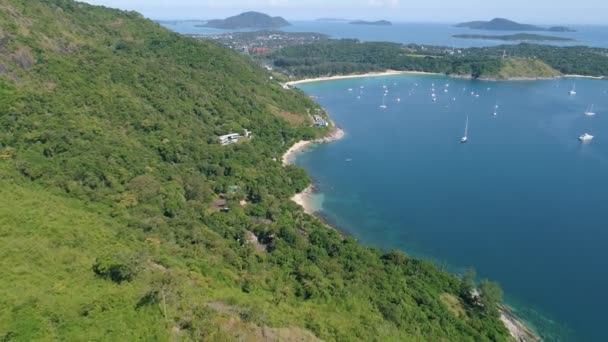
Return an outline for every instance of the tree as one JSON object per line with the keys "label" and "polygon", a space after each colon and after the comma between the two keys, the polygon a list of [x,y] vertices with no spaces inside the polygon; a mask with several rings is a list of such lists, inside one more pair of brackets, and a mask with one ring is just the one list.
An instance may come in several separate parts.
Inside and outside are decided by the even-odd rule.
{"label": "tree", "polygon": [[460,296],[467,302],[471,304],[474,302],[475,281],[476,273],[473,268],[469,268],[462,277],[461,281]]}
{"label": "tree", "polygon": [[93,270],[97,275],[111,280],[116,283],[120,283],[124,281],[129,281],[133,279],[142,268],[142,257],[139,255],[130,255],[123,253],[106,255],[97,258],[93,266]]}
{"label": "tree", "polygon": [[486,312],[496,312],[498,305],[502,302],[503,296],[503,291],[497,283],[485,279],[481,281],[479,289],[480,294],[479,297],[480,304],[481,304]]}

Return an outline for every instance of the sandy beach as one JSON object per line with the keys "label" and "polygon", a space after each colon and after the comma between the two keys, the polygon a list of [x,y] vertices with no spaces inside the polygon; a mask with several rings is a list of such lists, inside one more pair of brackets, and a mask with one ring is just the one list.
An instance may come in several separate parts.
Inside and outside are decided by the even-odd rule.
{"label": "sandy beach", "polygon": [[336,125],[332,122],[332,126],[334,127],[328,135],[322,138],[310,141],[304,140],[299,141],[290,147],[285,153],[282,157],[282,164],[285,166],[293,164],[296,155],[301,152],[306,150],[309,147],[314,144],[319,144],[330,143],[341,139],[345,136],[345,132],[341,129],[335,126]]}
{"label": "sandy beach", "polygon": [[[295,86],[299,84],[310,83],[315,82],[357,78],[378,77],[400,75],[436,75],[445,76],[453,78],[469,79],[473,79],[473,77],[469,75],[447,75],[439,73],[434,73],[414,71],[403,71],[390,70],[383,72],[374,72],[362,74],[342,75],[313,78],[309,78],[285,83],[289,86]],[[603,76],[588,76],[582,75],[569,74],[553,77],[517,77],[504,79],[492,78],[480,78],[480,80],[489,81],[524,81],[547,80],[562,78],[578,78],[595,79],[602,80],[607,78]]]}
{"label": "sandy beach", "polygon": [[561,76],[564,78],[578,78],[593,79],[602,80],[607,78],[608,76],[590,76],[571,74]]}
{"label": "sandy beach", "polygon": [[303,141],[299,141],[290,147],[285,153],[282,157],[282,164],[285,166],[293,164],[296,155],[301,152],[305,150],[306,150],[307,147],[313,143],[312,141],[308,141],[302,140]]}
{"label": "sandy beach", "polygon": [[291,200],[302,207],[306,213],[310,215],[314,215],[314,209],[312,205],[311,204],[311,196],[314,190],[314,186],[312,184],[302,191],[303,192],[298,193],[291,198]]}
{"label": "sandy beach", "polygon": [[388,70],[384,72],[374,72],[362,74],[342,75],[322,77],[305,79],[296,81],[287,82],[287,85],[291,86],[306,83],[335,80],[346,79],[360,78],[389,76],[398,75],[443,75],[438,73],[433,73],[413,71],[404,71]]}
{"label": "sandy beach", "polygon": [[[298,153],[301,153],[314,144],[319,144],[330,143],[341,139],[345,136],[345,132],[331,121],[332,129],[329,134],[322,138],[310,141],[302,140],[297,142],[288,149],[282,157],[282,162],[283,166],[287,166],[293,164]],[[301,192],[294,195],[291,200],[302,207],[307,214],[314,215],[314,209],[311,202],[311,196],[314,191],[314,185],[311,184]]]}

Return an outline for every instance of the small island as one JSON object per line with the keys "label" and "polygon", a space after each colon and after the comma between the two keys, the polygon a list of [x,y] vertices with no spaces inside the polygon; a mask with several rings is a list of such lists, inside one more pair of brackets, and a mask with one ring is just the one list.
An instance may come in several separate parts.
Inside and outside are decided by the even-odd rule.
{"label": "small island", "polygon": [[354,20],[356,21],[352,21],[348,24],[355,25],[359,25],[378,26],[391,26],[392,24],[391,22],[386,20],[372,21],[358,20]]}
{"label": "small island", "polygon": [[338,18],[320,18],[315,20],[315,21],[320,22],[346,22],[350,21],[348,19]]}
{"label": "small island", "polygon": [[528,42],[545,42],[549,41],[558,42],[572,42],[577,41],[574,39],[561,37],[540,35],[536,34],[518,33],[520,34],[506,35],[491,35],[469,34],[461,34],[453,35],[454,38],[469,39],[496,40],[505,41]]}
{"label": "small island", "polygon": [[574,32],[576,31],[564,26],[555,26],[547,28],[534,25],[517,23],[517,22],[502,18],[495,18],[489,21],[474,21],[457,24],[455,27],[470,28],[470,29],[485,30],[512,31],[537,31],[560,32]]}
{"label": "small island", "polygon": [[549,28],[548,27],[547,31],[554,32],[576,32],[576,30],[563,26],[554,26]]}
{"label": "small island", "polygon": [[236,16],[230,17],[222,20],[222,19],[209,20],[206,24],[200,25],[195,25],[198,27],[207,27],[221,29],[275,29],[292,25],[281,17],[272,17],[266,14],[257,12],[246,12]]}

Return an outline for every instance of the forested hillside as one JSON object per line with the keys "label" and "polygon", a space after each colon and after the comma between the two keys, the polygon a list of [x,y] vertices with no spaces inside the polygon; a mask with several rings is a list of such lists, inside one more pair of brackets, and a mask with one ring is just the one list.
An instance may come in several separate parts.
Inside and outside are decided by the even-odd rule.
{"label": "forested hillside", "polygon": [[[281,155],[293,142],[327,133],[310,127],[307,111],[318,108],[303,93],[284,89],[256,64],[214,43],[201,42],[174,34],[136,13],[91,6],[69,0],[0,0],[0,273],[0,339],[4,341],[69,340],[355,340],[505,341],[509,334],[499,320],[496,305],[501,295],[495,284],[483,282],[480,298],[472,298],[472,277],[461,279],[442,271],[429,262],[411,259],[402,253],[370,250],[328,228],[288,200],[311,182],[302,169],[281,166]],[[251,130],[254,138],[228,146],[219,145],[218,135]]]}
{"label": "forested hillside", "polygon": [[[354,40],[331,40],[312,44],[288,46],[273,53],[268,58],[279,70],[286,74],[296,77],[322,76],[390,70],[409,71],[420,71],[478,78],[500,79],[509,78],[535,78],[554,77],[563,74],[574,74],[603,77],[608,76],[608,50],[604,49],[578,46],[572,47],[561,47],[523,43],[518,45],[507,45],[492,47],[457,49],[437,46],[403,45],[396,43],[372,42],[361,42]],[[513,64],[518,64],[517,72],[513,73]]]}

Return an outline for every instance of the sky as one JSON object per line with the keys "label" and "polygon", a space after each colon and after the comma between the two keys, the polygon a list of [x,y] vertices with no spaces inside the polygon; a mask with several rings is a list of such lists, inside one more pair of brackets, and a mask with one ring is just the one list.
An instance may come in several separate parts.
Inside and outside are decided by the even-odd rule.
{"label": "sky", "polygon": [[243,12],[253,10],[284,17],[289,20],[301,20],[332,17],[351,19],[383,19],[407,22],[442,22],[451,23],[472,20],[486,20],[496,17],[503,17],[522,22],[541,24],[606,24],[606,14],[608,14],[608,0],[448,0],[276,0],[83,0],[88,3],[137,11],[152,19],[207,19],[222,18]]}

